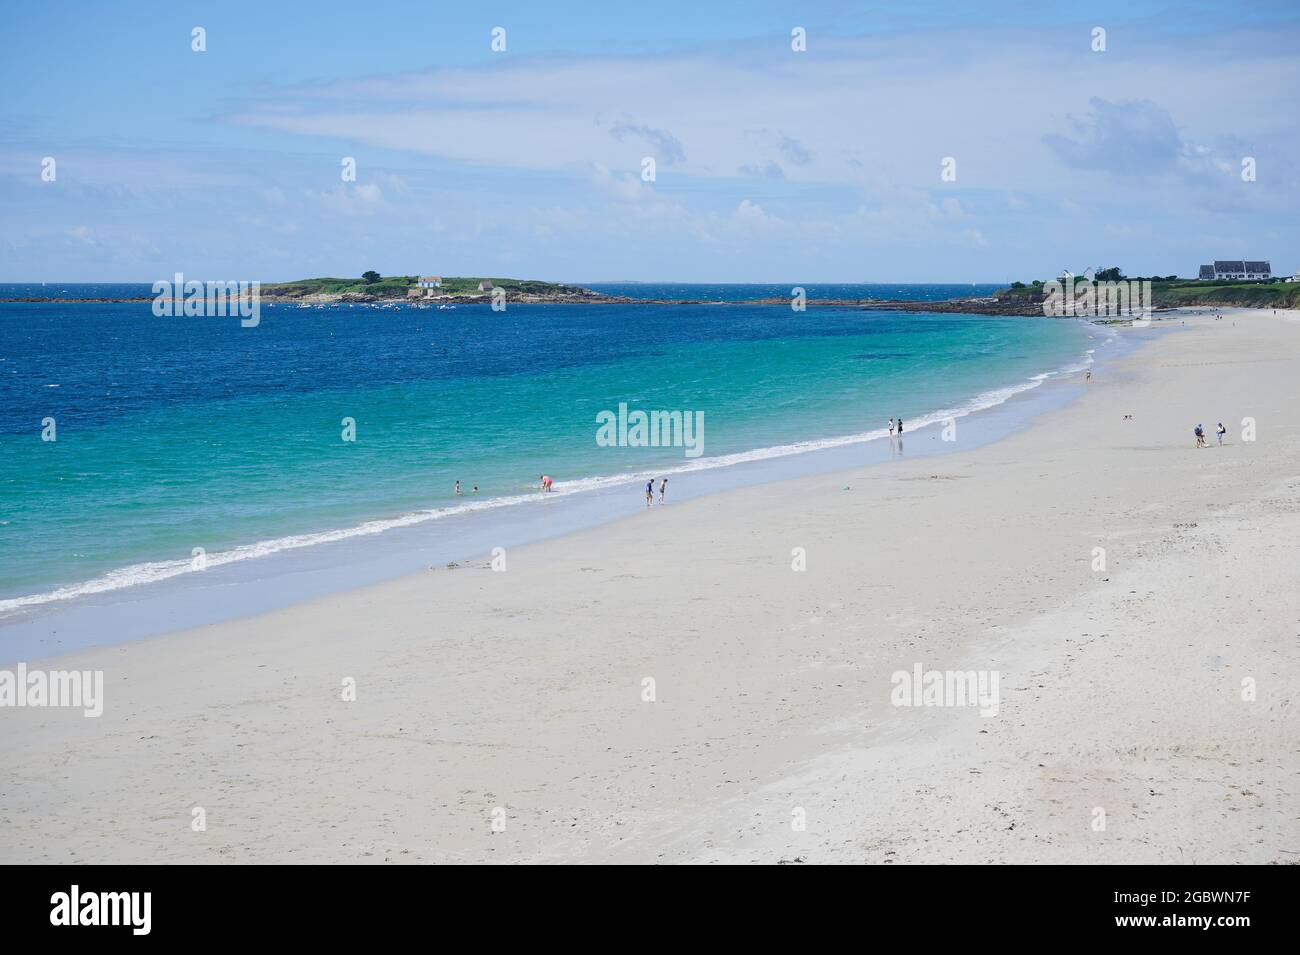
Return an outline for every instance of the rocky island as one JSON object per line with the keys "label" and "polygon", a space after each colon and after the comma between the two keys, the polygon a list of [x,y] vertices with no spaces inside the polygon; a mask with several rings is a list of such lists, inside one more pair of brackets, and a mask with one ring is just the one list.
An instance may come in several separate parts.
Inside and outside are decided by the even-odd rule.
{"label": "rocky island", "polygon": [[382,276],[374,272],[368,272],[359,279],[341,278],[315,278],[282,283],[268,283],[261,287],[263,301],[314,304],[342,302],[364,303],[423,302],[434,304],[466,304],[491,302],[495,289],[500,289],[506,301],[512,303],[583,303],[628,302],[633,300],[603,294],[583,287],[535,280],[478,277],[404,276]]}

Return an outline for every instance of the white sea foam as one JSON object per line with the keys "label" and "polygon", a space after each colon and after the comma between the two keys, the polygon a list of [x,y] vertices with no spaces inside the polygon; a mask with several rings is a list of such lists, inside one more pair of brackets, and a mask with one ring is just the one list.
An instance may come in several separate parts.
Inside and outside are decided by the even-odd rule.
{"label": "white sea foam", "polygon": [[[880,428],[852,434],[792,443],[717,456],[694,459],[674,467],[661,467],[648,471],[582,478],[563,482],[546,496],[537,491],[415,511],[393,517],[368,521],[347,528],[275,538],[205,555],[207,569],[287,551],[377,534],[471,512],[536,504],[544,500],[645,481],[649,478],[729,467],[745,463],[842,447],[887,438],[888,429]],[[35,606],[157,582],[198,571],[190,559],[137,563],[119,568],[87,581],[36,594],[0,600],[0,616]],[[1038,387],[1048,380],[1083,371],[1094,362],[1093,349],[1089,349],[1080,361],[1034,376],[1023,382],[983,392],[959,406],[932,412],[908,421],[909,434],[950,419],[961,418],[1002,404],[1017,395]]]}

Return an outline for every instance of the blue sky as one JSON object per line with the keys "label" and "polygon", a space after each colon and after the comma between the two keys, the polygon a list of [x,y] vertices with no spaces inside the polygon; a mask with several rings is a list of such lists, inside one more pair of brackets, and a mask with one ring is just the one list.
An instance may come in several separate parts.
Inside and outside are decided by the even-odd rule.
{"label": "blue sky", "polygon": [[[756,3],[147,3],[18,4],[6,9],[0,129],[0,281],[151,281],[181,271],[194,278],[279,280],[318,275],[442,273],[570,280],[787,281],[996,281],[1047,276],[1067,267],[1120,264],[1131,274],[1188,274],[1212,258],[1269,258],[1278,273],[1300,269],[1300,53],[1300,5],[1196,3]],[[791,50],[792,28],[805,28],[807,51]],[[491,30],[506,29],[506,51],[491,51]],[[206,30],[207,51],[191,50],[193,27]],[[356,159],[356,181],[340,178],[343,157]],[[1093,28],[1105,28],[1106,52],[1092,51]],[[1255,159],[1256,181],[1242,181],[1242,158]],[[943,158],[955,159],[956,180],[941,179]],[[43,158],[54,157],[56,179],[42,180]],[[654,182],[641,177],[644,158],[657,162]]]}

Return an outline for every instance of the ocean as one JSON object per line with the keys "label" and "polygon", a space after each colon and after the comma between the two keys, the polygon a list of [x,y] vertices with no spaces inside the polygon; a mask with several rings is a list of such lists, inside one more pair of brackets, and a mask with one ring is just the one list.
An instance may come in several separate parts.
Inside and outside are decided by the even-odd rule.
{"label": "ocean", "polygon": [[[244,329],[237,318],[155,318],[148,303],[0,303],[0,623],[72,602],[241,563],[246,577],[273,555],[328,547],[342,567],[350,539],[430,542],[454,528],[525,526],[539,501],[538,475],[553,476],[556,499],[597,493],[630,509],[644,505],[643,481],[668,476],[673,500],[718,485],[721,472],[749,463],[881,441],[888,417],[905,419],[909,434],[992,407],[1084,365],[1106,331],[1072,320],[1034,319],[743,304],[745,298],[789,296],[790,286],[592,285],[599,290],[642,298],[699,298],[717,305],[510,305],[500,314],[483,305],[437,308],[263,304],[260,326]],[[683,447],[629,447],[598,443],[598,415],[616,413],[627,410],[680,412],[704,423],[698,456]],[[806,286],[809,296],[930,300],[990,292],[995,286]],[[148,286],[0,286],[0,298],[58,294],[91,297],[149,296],[149,287]]]}

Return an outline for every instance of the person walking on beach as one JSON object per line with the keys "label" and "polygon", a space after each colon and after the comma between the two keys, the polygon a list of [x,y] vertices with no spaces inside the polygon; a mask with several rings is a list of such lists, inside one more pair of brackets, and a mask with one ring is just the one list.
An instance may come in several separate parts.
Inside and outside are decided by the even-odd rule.
{"label": "person walking on beach", "polygon": [[904,428],[903,423],[903,419],[900,417],[897,422],[897,429],[899,437],[901,438]]}
{"label": "person walking on beach", "polygon": [[544,492],[550,492],[552,489],[552,478],[549,476],[544,474],[539,476],[539,479],[541,483],[541,490]]}
{"label": "person walking on beach", "polygon": [[653,507],[653,490],[654,481],[652,477],[647,483],[646,488],[646,500],[647,508]]}
{"label": "person walking on beach", "polygon": [[666,487],[667,479],[666,477],[661,480],[659,491],[659,502],[662,506],[665,502]]}
{"label": "person walking on beach", "polygon": [[1204,432],[1202,425],[1198,423],[1194,431],[1196,438],[1196,448],[1202,448],[1206,447]]}
{"label": "person walking on beach", "polygon": [[888,430],[889,436],[892,441],[895,433],[895,420],[891,417],[888,423]]}
{"label": "person walking on beach", "polygon": [[1222,422],[1219,422],[1216,429],[1216,433],[1219,446],[1222,446],[1224,436],[1226,433],[1226,429]]}

